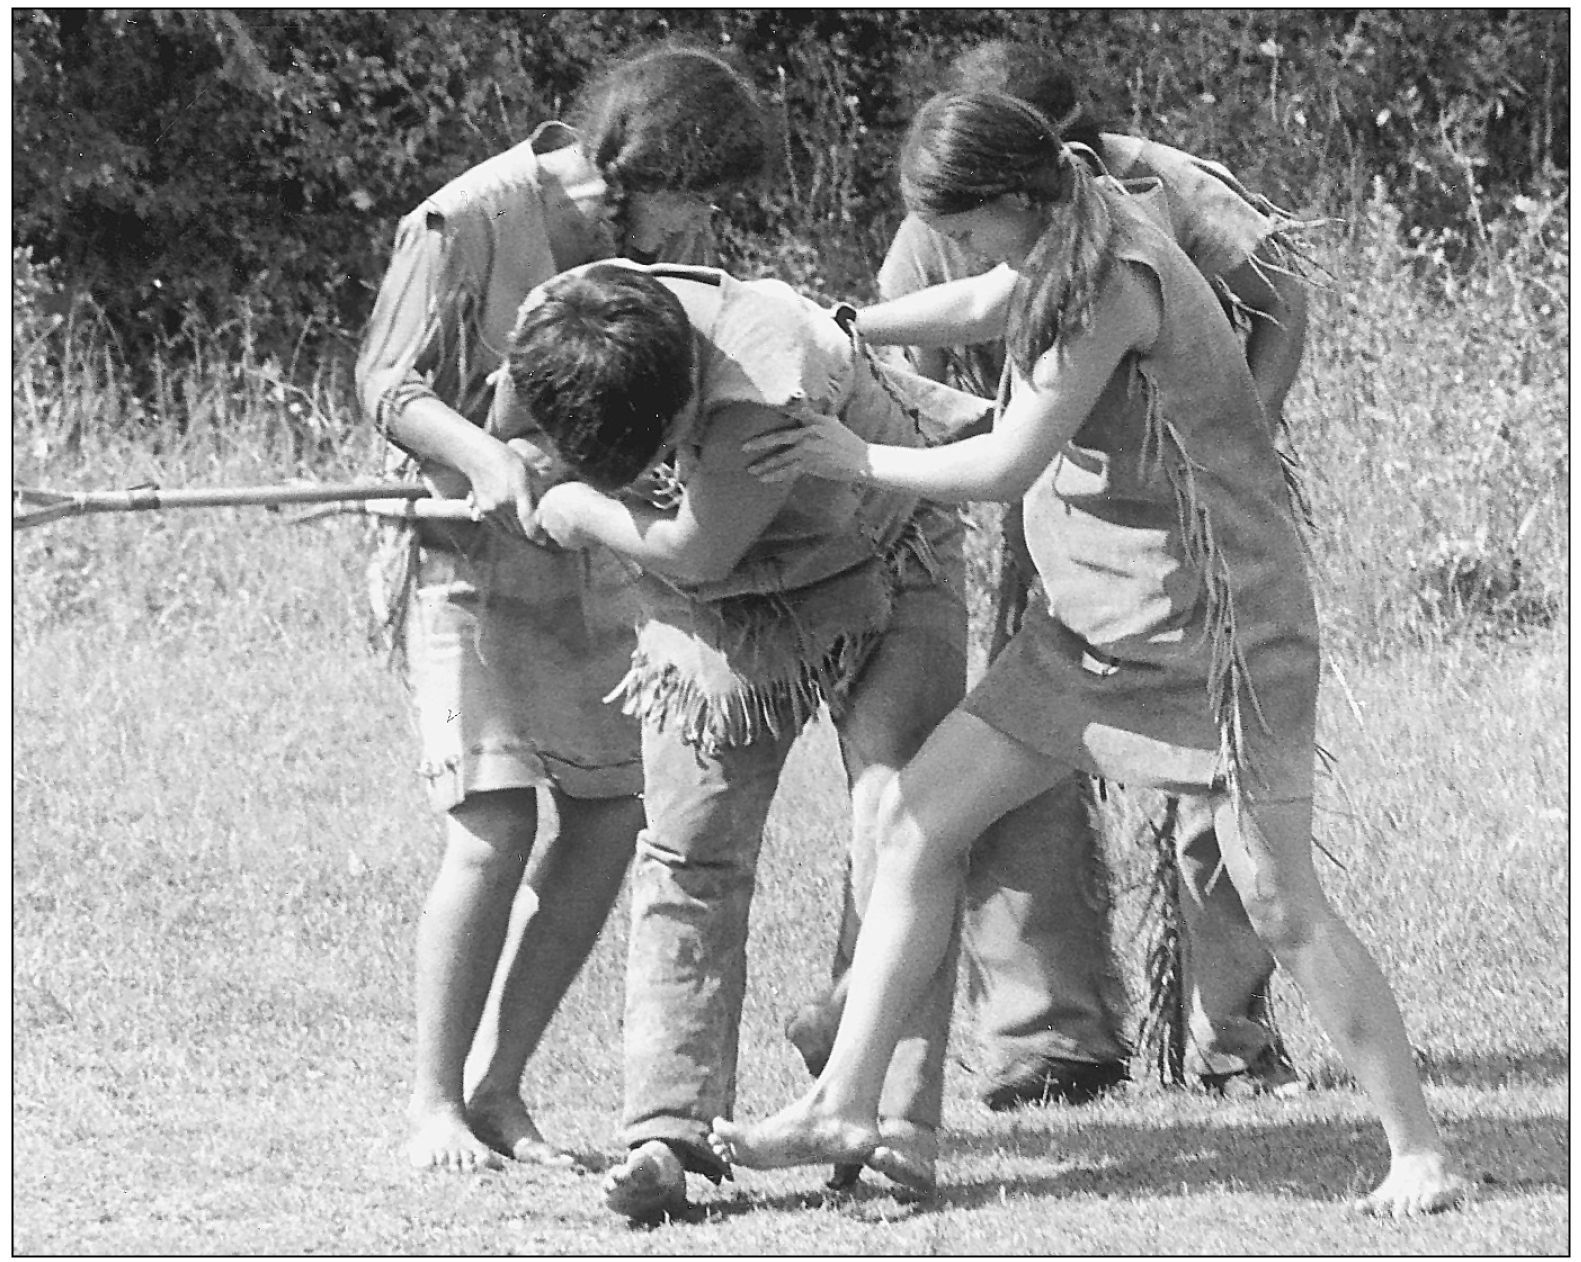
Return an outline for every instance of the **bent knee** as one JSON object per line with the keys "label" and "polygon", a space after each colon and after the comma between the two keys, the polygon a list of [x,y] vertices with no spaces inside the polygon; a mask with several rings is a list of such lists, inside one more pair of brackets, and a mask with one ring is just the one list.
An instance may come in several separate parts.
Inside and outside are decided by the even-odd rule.
{"label": "bent knee", "polygon": [[637,833],[635,852],[635,870],[640,880],[644,872],[663,871],[667,879],[684,888],[723,890],[751,885],[755,880],[758,846],[754,840],[727,836],[672,834],[650,826]]}
{"label": "bent knee", "polygon": [[953,839],[937,835],[930,830],[903,793],[900,780],[896,778],[886,785],[880,797],[875,817],[874,849],[879,862],[891,866],[902,865],[910,870],[958,868],[964,876],[969,856],[969,846],[955,844]]}
{"label": "bent knee", "polygon": [[1250,894],[1242,892],[1242,902],[1249,921],[1260,939],[1276,954],[1298,951],[1310,944],[1331,912],[1321,894],[1301,886],[1283,887],[1260,872],[1257,887]]}

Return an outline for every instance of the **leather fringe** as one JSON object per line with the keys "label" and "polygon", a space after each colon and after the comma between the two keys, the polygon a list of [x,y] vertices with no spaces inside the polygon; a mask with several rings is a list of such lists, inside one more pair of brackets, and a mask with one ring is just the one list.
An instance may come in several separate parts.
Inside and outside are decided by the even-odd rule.
{"label": "leather fringe", "polygon": [[1170,796],[1162,818],[1150,826],[1153,863],[1143,920],[1149,924],[1145,965],[1147,1004],[1138,1034],[1139,1051],[1153,1065],[1163,1086],[1184,1086],[1188,1026],[1185,1007],[1185,985],[1179,886],[1180,878],[1175,842],[1179,800]]}
{"label": "leather fringe", "polygon": [[[799,625],[794,593],[770,593],[723,602],[719,611],[726,624],[722,637],[737,648],[734,653],[713,645],[711,651],[731,662],[729,687],[709,688],[676,663],[637,648],[626,676],[604,700],[619,703],[624,713],[662,728],[677,724],[684,742],[709,754],[798,731],[825,704],[838,717],[849,689],[880,640],[906,567],[916,564],[934,579],[940,574],[940,561],[915,517],[875,563],[883,568],[884,612],[871,627],[841,631],[823,641],[822,649],[812,647],[815,638]],[[765,654],[752,651],[774,634],[791,631],[788,642],[803,646],[800,653],[783,652],[771,670],[764,665]],[[752,662],[752,674],[742,674],[736,660]]]}

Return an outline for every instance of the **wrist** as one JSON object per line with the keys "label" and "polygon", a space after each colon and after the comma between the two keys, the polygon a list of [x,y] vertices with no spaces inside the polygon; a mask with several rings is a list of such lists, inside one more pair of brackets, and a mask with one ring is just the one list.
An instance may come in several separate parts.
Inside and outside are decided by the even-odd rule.
{"label": "wrist", "polygon": [[863,440],[860,448],[859,457],[854,470],[852,481],[860,485],[871,485],[874,481],[874,445]]}
{"label": "wrist", "polygon": [[465,434],[457,432],[452,448],[452,462],[474,485],[490,476],[491,472],[499,467],[502,461],[516,459],[515,453],[503,442],[470,423]]}

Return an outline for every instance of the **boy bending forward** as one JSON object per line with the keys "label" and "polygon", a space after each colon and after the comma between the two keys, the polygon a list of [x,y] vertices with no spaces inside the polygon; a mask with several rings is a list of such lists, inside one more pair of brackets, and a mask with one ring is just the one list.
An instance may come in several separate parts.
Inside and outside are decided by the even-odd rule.
{"label": "boy bending forward", "polygon": [[[649,1219],[685,1205],[687,1169],[718,1181],[729,1170],[705,1143],[711,1119],[733,1109],[749,910],[764,822],[787,754],[806,720],[827,703],[837,725],[858,830],[871,830],[880,791],[964,691],[966,631],[959,516],[909,495],[809,478],[768,485],[749,474],[740,444],[803,409],[835,415],[871,441],[921,446],[920,414],[947,426],[982,417],[988,403],[872,362],[825,311],[777,281],[741,282],[713,269],[607,263],[575,270],[542,285],[524,304],[511,340],[500,437],[539,427],[580,480],[551,488],[538,504],[536,524],[564,548],[602,545],[637,562],[642,611],[631,668],[618,691],[627,712],[640,717],[647,825],[636,854],[626,990],[624,1140],[631,1151],[605,1182],[608,1206],[632,1219]],[[955,963],[942,965],[890,1067],[883,1110],[885,1143],[867,1164],[901,1185],[926,1191],[932,1186]],[[619,492],[662,468],[678,485],[673,508],[659,509]]]}

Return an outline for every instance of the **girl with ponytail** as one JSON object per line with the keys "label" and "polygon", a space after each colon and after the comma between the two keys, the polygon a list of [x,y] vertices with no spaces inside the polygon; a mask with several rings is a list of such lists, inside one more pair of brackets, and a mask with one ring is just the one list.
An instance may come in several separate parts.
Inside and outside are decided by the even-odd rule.
{"label": "girl with ponytail", "polygon": [[1057,339],[1062,328],[1082,325],[1107,266],[1112,220],[1092,170],[1060,136],[1058,126],[1025,101],[1001,92],[936,97],[919,111],[902,154],[902,191],[909,209],[934,219],[968,214],[1007,196],[1036,217],[1043,230],[1028,253],[1007,338],[1011,359],[1022,372],[1029,372],[1039,353]]}
{"label": "girl with ponytail", "polygon": [[946,950],[972,844],[991,824],[1079,771],[1130,785],[1211,796],[1225,867],[1258,934],[1292,977],[1379,1113],[1391,1147],[1390,1173],[1361,1204],[1368,1212],[1399,1215],[1446,1209],[1468,1196],[1428,1112],[1399,1009],[1374,959],[1326,899],[1312,862],[1312,796],[1319,659],[1313,590],[1281,466],[1243,350],[1206,280],[1137,196],[1081,169],[1053,123],[1015,97],[984,91],[940,96],[919,112],[903,154],[906,205],[936,229],[999,265],[995,270],[864,309],[848,320],[855,336],[873,343],[944,347],[1006,337],[1011,358],[993,431],[927,449],[870,444],[826,416],[753,440],[754,472],[769,480],[806,475],[863,482],[942,501],[1019,500],[1043,592],[1002,654],[884,794],[872,897],[857,941],[846,1008],[825,1069],[807,1095],[756,1126],[716,1119],[711,1141],[721,1158],[750,1166],[887,1161],[875,1115],[885,1070],[908,1012]]}

